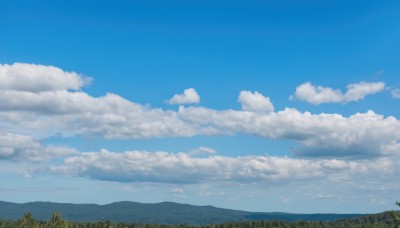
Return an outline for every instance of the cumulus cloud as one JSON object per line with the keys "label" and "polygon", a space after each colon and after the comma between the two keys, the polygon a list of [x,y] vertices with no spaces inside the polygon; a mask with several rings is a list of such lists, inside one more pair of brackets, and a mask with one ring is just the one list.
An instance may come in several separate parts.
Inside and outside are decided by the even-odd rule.
{"label": "cumulus cloud", "polygon": [[[63,105],[59,103],[55,106],[50,106],[45,103],[34,107],[27,111],[22,111],[23,107],[16,108],[12,110],[0,112],[0,125],[6,126],[11,130],[17,132],[27,132],[32,134],[36,132],[37,136],[46,137],[54,135],[70,136],[74,135],[99,136],[109,139],[130,139],[164,137],[177,137],[175,136],[187,137],[192,136],[198,133],[193,127],[185,123],[178,117],[176,112],[170,111],[165,111],[161,109],[151,108],[130,102],[114,94],[109,94],[103,97],[97,98],[87,97],[86,94],[81,94],[83,98],[93,101],[93,103],[84,103],[85,99],[80,100],[76,103],[66,103]],[[69,101],[69,99],[61,99],[60,102],[65,100]],[[73,96],[80,95],[75,93]],[[79,107],[85,107],[80,110]]]}
{"label": "cumulus cloud", "polygon": [[332,88],[312,85],[310,82],[305,82],[307,83],[302,84],[296,88],[295,94],[291,96],[291,100],[296,99],[318,105],[322,103],[335,103],[342,102],[344,97],[343,96],[342,92],[338,89],[334,90]]}
{"label": "cumulus cloud", "polygon": [[15,133],[34,134],[38,137],[47,137],[53,135],[97,135],[112,139],[133,139],[163,137],[188,137],[196,135],[230,134],[241,133],[261,136],[268,139],[286,139],[293,140],[299,143],[299,147],[293,152],[300,156],[381,156],[396,152],[400,138],[400,123],[396,118],[379,115],[371,111],[366,113],[360,113],[347,117],[337,114],[313,114],[306,112],[302,113],[295,109],[286,109],[282,111],[265,113],[228,110],[219,111],[200,107],[179,108],[178,112],[161,110],[140,105],[126,100],[115,94],[108,94],[103,97],[95,98],[81,92],[45,92],[27,95],[22,92],[16,92],[8,99],[4,96],[0,96],[0,126]]}
{"label": "cumulus cloud", "polygon": [[[168,192],[173,185],[177,187],[171,191],[182,198],[190,187],[200,191],[200,195],[216,194],[198,186],[237,186],[260,185],[264,192],[266,186],[277,189],[294,189],[287,186],[305,186],[302,192],[308,192],[314,185],[319,187],[316,196],[323,197],[328,194],[317,195],[321,189],[334,194],[351,189],[352,193],[365,190],[374,194],[383,188],[390,189],[390,194],[399,188],[393,182],[400,174],[400,121],[394,117],[380,115],[372,111],[345,116],[338,114],[314,114],[290,108],[275,112],[270,99],[257,92],[242,91],[237,99],[242,105],[242,110],[216,110],[203,107],[180,107],[177,112],[134,103],[112,92],[96,98],[81,90],[90,83],[90,79],[73,72],[67,72],[52,66],[16,63],[11,65],[0,65],[0,161],[3,172],[20,173],[29,176],[42,172],[49,174],[65,175],[117,182],[143,182],[160,186],[167,182]],[[72,148],[44,144],[42,140],[52,136],[99,136],[108,139],[136,139],[166,137],[189,137],[199,135],[228,135],[247,134],[274,140],[288,140],[297,143],[293,149],[293,156],[287,157],[250,155],[237,157],[219,156],[213,148],[202,147],[183,153],[137,151],[113,152],[106,150],[95,152],[80,152]],[[381,91],[383,83],[361,83],[347,85],[347,92],[305,83],[299,97],[296,92],[293,98],[317,104],[328,102],[344,103],[362,99],[369,94]],[[200,102],[200,97],[194,99],[190,91],[177,96],[177,104],[183,104],[190,100]],[[398,88],[391,91],[394,98],[400,97]],[[244,153],[252,154],[250,148]],[[303,181],[308,184],[297,184]]]}
{"label": "cumulus cloud", "polygon": [[368,95],[377,93],[382,91],[385,87],[385,83],[381,82],[362,82],[346,85],[347,90],[344,94],[340,89],[333,89],[328,87],[316,86],[307,81],[306,83],[302,84],[296,88],[295,94],[291,96],[291,100],[296,99],[307,102],[312,104],[317,105],[324,103],[345,103],[354,101],[358,101],[364,99]]}
{"label": "cumulus cloud", "polygon": [[357,101],[362,99],[366,96],[370,94],[374,94],[383,91],[385,87],[385,83],[381,82],[361,82],[359,83],[351,84],[347,85],[347,90],[344,96],[346,101],[345,102],[353,101]]}
{"label": "cumulus cloud", "polygon": [[178,118],[176,112],[170,111],[163,111],[162,109],[152,108],[131,102],[115,94],[109,93],[102,97],[93,97],[83,92],[62,90],[33,92],[29,91],[9,90],[0,90],[0,126],[11,130],[15,133],[34,133],[39,136],[46,137],[53,135],[73,135],[77,134],[92,135],[99,135],[108,138],[141,138],[158,137],[191,136],[194,134],[194,130]]}
{"label": "cumulus cloud", "polygon": [[240,102],[242,107],[242,110],[246,111],[261,112],[270,112],[274,111],[274,107],[269,97],[265,97],[260,93],[256,91],[254,93],[250,91],[241,91],[238,98],[238,102]]}
{"label": "cumulus cloud", "polygon": [[[0,65],[0,127],[10,129],[13,133],[34,134],[40,137],[48,137],[54,135],[68,136],[77,134],[90,135],[98,135],[108,138],[140,138],[186,136],[193,136],[197,132],[193,127],[186,124],[178,118],[176,112],[159,109],[141,105],[127,100],[115,94],[109,93],[101,97],[93,97],[82,91],[73,91],[87,84],[90,80],[75,73],[65,72],[58,68],[50,66],[17,63],[12,65]],[[197,93],[192,88],[185,91],[183,98],[178,96],[177,100],[183,102],[199,100]]]}
{"label": "cumulus cloud", "polygon": [[68,89],[77,90],[89,84],[92,80],[91,78],[85,77],[74,72],[66,72],[57,67],[22,63],[15,63],[11,65],[5,64],[0,64],[0,90],[10,90],[23,91],[36,92],[60,90],[66,90]]}
{"label": "cumulus cloud", "polygon": [[51,146],[46,146],[29,136],[9,133],[0,133],[0,160],[17,161],[26,161],[41,162],[56,158],[63,157],[79,153],[75,149],[63,147]]}
{"label": "cumulus cloud", "polygon": [[200,101],[200,97],[196,91],[195,89],[191,88],[184,90],[183,94],[175,94],[169,101],[168,99],[168,104],[188,104],[199,103]]}
{"label": "cumulus cloud", "polygon": [[204,125],[209,128],[209,132],[213,132],[222,134],[245,133],[253,135],[258,135],[270,139],[285,139],[297,141],[300,146],[293,151],[299,156],[310,156],[369,157],[389,155],[396,152],[399,147],[400,131],[400,121],[393,117],[385,117],[377,114],[372,111],[365,113],[359,113],[346,117],[339,114],[312,114],[308,112],[302,113],[295,109],[291,109],[287,108],[282,111],[263,114],[230,110],[220,111],[199,107],[191,107],[187,108],[181,107],[178,112],[180,117],[186,121],[196,125]]}
{"label": "cumulus cloud", "polygon": [[[62,85],[46,87],[51,89],[37,89],[21,87],[16,84],[5,89],[0,88],[0,130],[14,134],[33,135],[38,138],[44,138],[55,135],[68,136],[79,135],[104,137],[108,139],[135,139],[165,137],[189,137],[197,135],[235,134],[242,133],[259,136],[269,139],[283,139],[295,141],[299,146],[292,151],[298,156],[342,157],[343,158],[388,156],[398,151],[400,138],[400,121],[393,117],[385,117],[371,111],[364,113],[359,113],[346,117],[339,114],[312,114],[308,112],[301,112],[295,109],[288,108],[274,113],[272,104],[268,105],[269,99],[256,92],[242,91],[238,98],[243,106],[244,111],[232,110],[215,110],[202,107],[180,107],[178,111],[166,110],[145,106],[132,102],[112,93],[107,94],[101,97],[93,97],[83,91],[72,91],[64,88],[79,88],[79,83],[75,87]],[[350,100],[358,99],[372,91],[378,91],[384,84],[375,86],[370,83],[349,84],[345,97]],[[336,91],[327,89],[327,93],[322,87],[317,94],[341,94]],[[18,67],[26,67],[26,73],[33,67],[29,64],[23,64]],[[2,75],[9,78],[8,71],[3,71]],[[40,66],[44,69],[53,69]],[[64,81],[58,81],[61,85]],[[40,81],[40,77],[35,78]]]}
{"label": "cumulus cloud", "polygon": [[183,153],[174,154],[165,152],[127,151],[120,153],[111,152],[103,149],[99,152],[87,152],[79,155],[67,158],[62,165],[50,167],[48,171],[59,174],[79,176],[100,180],[123,182],[145,182],[180,183],[189,184],[193,183],[216,182],[257,183],[258,184],[287,181],[298,181],[319,178],[336,178],[340,175],[350,177],[358,174],[365,175],[378,172],[393,173],[398,164],[388,159],[382,159],[374,162],[366,160],[348,161],[333,159],[316,160],[281,157],[253,156],[236,157],[214,156],[203,158],[196,158]]}

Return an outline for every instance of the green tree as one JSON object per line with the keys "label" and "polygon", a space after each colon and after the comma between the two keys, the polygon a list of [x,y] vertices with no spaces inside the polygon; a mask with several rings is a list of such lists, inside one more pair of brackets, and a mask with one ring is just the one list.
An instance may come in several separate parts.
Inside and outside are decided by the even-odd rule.
{"label": "green tree", "polygon": [[38,223],[34,220],[32,214],[29,212],[25,214],[22,218],[17,221],[18,228],[19,227],[38,227]]}
{"label": "green tree", "polygon": [[[393,213],[392,211],[395,222],[398,228],[400,225],[400,218],[398,216],[398,212],[397,214],[394,210]],[[396,205],[400,207],[400,201],[399,201],[395,203],[397,204]]]}
{"label": "green tree", "polygon": [[50,221],[48,222],[48,226],[51,227],[64,228],[68,228],[69,226],[68,222],[62,220],[61,213],[59,211],[55,211],[52,215],[52,217]]}

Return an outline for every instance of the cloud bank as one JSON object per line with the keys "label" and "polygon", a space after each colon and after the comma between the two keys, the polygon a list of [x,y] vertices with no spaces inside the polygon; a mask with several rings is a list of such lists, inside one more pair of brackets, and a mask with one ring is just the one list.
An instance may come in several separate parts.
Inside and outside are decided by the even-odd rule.
{"label": "cloud bank", "polygon": [[[57,68],[30,64],[15,64],[13,65],[2,65],[2,79],[12,82],[0,89],[0,127],[14,134],[33,135],[38,138],[45,138],[56,135],[67,136],[79,135],[90,136],[99,136],[108,139],[134,139],[176,137],[191,137],[197,135],[214,135],[243,133],[276,140],[282,139],[296,141],[299,146],[292,151],[298,156],[345,157],[366,157],[387,156],[396,152],[399,147],[400,133],[400,121],[393,117],[385,117],[370,111],[366,113],[357,113],[348,117],[337,114],[313,114],[290,108],[275,112],[269,98],[257,92],[243,91],[239,94],[239,101],[242,105],[243,110],[215,110],[202,107],[180,107],[178,111],[166,110],[145,106],[132,102],[112,93],[107,94],[101,97],[93,97],[82,91],[70,91],[65,88],[79,88],[84,85],[85,80],[77,74],[65,72]],[[349,85],[346,94],[338,97],[342,99],[355,100],[382,88],[384,83],[362,83]],[[29,78],[37,83],[31,84],[26,88],[17,83],[18,79],[14,78]],[[328,88],[317,88],[318,95],[341,94]],[[193,94],[197,94],[194,89],[187,89],[180,99],[181,103]],[[18,74],[15,73],[14,65],[18,65]],[[310,86],[315,89],[312,85],[307,83],[300,86]],[[326,98],[317,98],[320,102]]]}
{"label": "cloud bank", "polygon": [[184,120],[189,123],[196,126],[207,126],[210,132],[221,134],[226,134],[243,133],[260,136],[269,139],[284,139],[293,140],[299,143],[300,147],[296,148],[294,152],[299,156],[309,156],[366,157],[383,156],[397,152],[400,146],[398,142],[400,138],[400,121],[393,117],[385,117],[377,114],[372,111],[365,113],[358,113],[348,117],[345,117],[339,114],[312,114],[308,112],[303,113],[295,109],[286,108],[286,110],[264,114],[231,110],[222,111],[218,111],[201,107],[193,107],[185,108],[181,107],[178,112],[179,116]]}
{"label": "cloud bank", "polygon": [[371,177],[378,173],[392,176],[395,173],[399,172],[398,168],[399,162],[388,159],[381,159],[373,161],[365,160],[349,161],[334,159],[313,160],[271,156],[249,156],[239,157],[211,156],[204,158],[193,157],[185,153],[178,153],[174,154],[165,152],[127,151],[120,153],[111,152],[104,149],[98,152],[88,152],[67,158],[62,165],[50,167],[47,171],[57,174],[80,176],[99,180],[123,182],[158,182],[176,184],[187,184],[220,182],[253,183],[262,185],[267,184],[309,180],[314,179],[348,180],[360,175]]}
{"label": "cloud bank", "polygon": [[[100,97],[94,97],[80,90],[89,83],[88,79],[76,73],[64,71],[56,67],[27,64],[0,65],[0,159],[4,161],[19,162],[47,162],[53,159],[60,159],[61,164],[52,164],[41,170],[55,173],[104,180],[123,182],[202,183],[210,182],[265,183],[285,181],[298,181],[319,178],[351,178],[363,176],[374,179],[377,173],[385,173],[391,176],[399,173],[398,159],[400,146],[400,121],[394,117],[380,115],[372,111],[345,116],[336,114],[302,112],[291,107],[277,112],[269,98],[257,92],[241,91],[237,100],[242,104],[242,110],[217,110],[195,106],[181,107],[176,111],[145,106],[128,100],[116,94],[110,93]],[[74,149],[43,144],[39,140],[54,136],[99,136],[108,139],[135,139],[177,137],[190,137],[198,135],[232,135],[234,134],[248,134],[274,140],[288,140],[297,142],[297,146],[292,150],[294,157],[260,156],[247,156],[239,157],[217,156],[212,148],[201,147],[188,153],[178,153],[137,151],[113,152],[102,150],[98,152],[80,152]],[[381,91],[384,87],[384,83],[362,83],[348,85],[346,93],[324,87],[317,87],[307,82],[296,89],[296,99],[301,99],[318,104],[326,102],[348,102],[362,99],[367,95]],[[200,98],[194,89],[186,89],[183,94],[177,95],[170,99],[170,104],[181,104],[198,103]],[[33,83],[22,83],[25,80]]]}

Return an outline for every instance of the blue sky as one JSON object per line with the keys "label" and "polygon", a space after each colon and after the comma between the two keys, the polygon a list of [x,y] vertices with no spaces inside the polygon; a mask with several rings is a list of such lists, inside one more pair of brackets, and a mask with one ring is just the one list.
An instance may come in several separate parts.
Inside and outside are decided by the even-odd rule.
{"label": "blue sky", "polygon": [[400,186],[395,180],[400,173],[399,154],[400,126],[399,113],[400,84],[398,80],[400,52],[400,4],[394,1],[147,1],[5,1],[0,9],[0,176],[7,185],[0,187],[2,200],[16,202],[47,201],[101,204],[124,200],[143,202],[171,201],[255,211],[320,212],[352,213],[357,212],[378,212],[395,208]]}

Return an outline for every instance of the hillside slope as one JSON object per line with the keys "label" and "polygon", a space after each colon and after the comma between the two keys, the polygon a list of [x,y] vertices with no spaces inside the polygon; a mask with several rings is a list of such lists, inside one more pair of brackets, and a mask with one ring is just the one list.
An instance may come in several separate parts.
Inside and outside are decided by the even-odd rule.
{"label": "hillside slope", "polygon": [[289,222],[299,220],[329,221],[337,219],[341,219],[361,216],[361,214],[297,214],[273,212],[274,213],[250,212],[218,208],[211,206],[197,206],[167,202],[148,204],[132,202],[118,202],[104,205],[90,204],[76,204],[62,203],[38,202],[19,204],[0,201],[0,219],[18,220],[24,214],[28,212],[32,213],[34,218],[38,220],[49,220],[53,212],[57,210],[61,212],[64,219],[71,221],[93,222],[98,221],[107,220],[115,222],[132,223],[171,224],[205,225],[204,224],[242,221],[247,220],[280,220]]}

